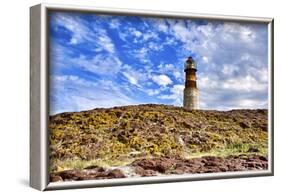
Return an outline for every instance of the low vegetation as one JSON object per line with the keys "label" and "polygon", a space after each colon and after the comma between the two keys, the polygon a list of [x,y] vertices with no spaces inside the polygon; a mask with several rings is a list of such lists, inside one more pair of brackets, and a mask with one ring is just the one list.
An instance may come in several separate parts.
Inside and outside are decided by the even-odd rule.
{"label": "low vegetation", "polygon": [[55,115],[50,117],[49,131],[50,135],[50,156],[51,172],[57,172],[72,169],[82,169],[93,165],[103,167],[124,166],[142,158],[152,158],[167,157],[191,159],[206,156],[215,156],[226,157],[231,155],[252,154],[267,156],[267,110],[242,110],[220,111],[209,111],[205,110],[187,111],[181,107],[147,104],[149,105],[128,106],[103,109],[95,109],[81,112],[63,113]]}

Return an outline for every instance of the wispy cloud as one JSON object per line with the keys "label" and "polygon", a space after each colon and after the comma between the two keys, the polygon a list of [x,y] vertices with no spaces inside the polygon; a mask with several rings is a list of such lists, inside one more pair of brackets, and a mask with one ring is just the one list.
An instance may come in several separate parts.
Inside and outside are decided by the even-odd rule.
{"label": "wispy cloud", "polygon": [[162,74],[163,75],[153,75],[152,78],[153,81],[160,86],[166,86],[173,83],[171,79],[166,75]]}
{"label": "wispy cloud", "polygon": [[268,100],[267,90],[268,86],[267,41],[267,26],[262,24],[255,24],[175,19],[151,18],[124,16],[104,16],[87,13],[78,13],[56,12],[51,15],[50,40],[51,100],[50,104],[52,113],[68,111],[76,111],[98,107],[108,107],[132,104],[149,103],[160,103],[182,105],[184,81],[183,63],[188,55],[192,55],[198,63],[198,79],[197,83],[200,93],[200,107],[204,109],[219,109],[224,110],[236,108],[266,108]]}
{"label": "wispy cloud", "polygon": [[118,57],[114,55],[108,54],[98,54],[92,57],[87,57],[83,55],[81,55],[77,58],[73,58],[72,61],[74,65],[78,66],[84,70],[97,74],[102,75],[109,75],[116,74],[120,70],[122,63]]}
{"label": "wispy cloud", "polygon": [[117,85],[110,81],[103,80],[95,81],[96,82],[86,80],[76,76],[51,76],[51,91],[50,93],[52,102],[50,108],[51,114],[68,111],[77,111],[90,109],[100,107],[111,107],[115,106],[128,105],[137,103],[136,101],[125,94],[120,89]]}
{"label": "wispy cloud", "polygon": [[75,44],[86,43],[91,43],[93,47],[94,46],[96,47],[96,51],[102,51],[102,50],[106,51],[110,53],[114,53],[115,51],[115,47],[111,39],[108,35],[106,31],[98,26],[97,25],[96,23],[80,18],[81,14],[60,13],[58,14],[53,14],[51,20],[53,24],[54,29],[64,28],[69,31],[70,38],[68,42],[70,44],[77,45]]}

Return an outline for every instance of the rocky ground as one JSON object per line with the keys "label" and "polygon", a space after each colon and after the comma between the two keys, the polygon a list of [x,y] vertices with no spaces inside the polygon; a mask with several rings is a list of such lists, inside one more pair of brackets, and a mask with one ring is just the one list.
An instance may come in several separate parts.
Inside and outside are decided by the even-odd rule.
{"label": "rocky ground", "polygon": [[267,169],[267,109],[250,110],[212,111],[207,110],[187,111],[181,107],[148,104],[146,105],[128,106],[58,114],[50,117],[50,181],[84,180],[133,177],[142,176],[153,176],[175,174],[220,172],[231,171],[258,170]]}
{"label": "rocky ground", "polygon": [[224,158],[220,157],[207,156],[199,158],[188,159],[172,158],[164,158],[166,157],[159,158],[143,159],[139,159],[135,161],[130,165],[112,169],[108,169],[96,166],[90,166],[82,170],[71,170],[63,171],[55,173],[51,173],[50,178],[52,182],[63,181],[89,180],[94,179],[109,179],[116,178],[139,177],[144,177],[176,174],[180,175],[185,174],[208,173],[219,172],[244,171],[255,170],[263,170],[267,169],[268,165],[267,158],[262,156],[254,155],[240,155],[236,156],[229,156]]}

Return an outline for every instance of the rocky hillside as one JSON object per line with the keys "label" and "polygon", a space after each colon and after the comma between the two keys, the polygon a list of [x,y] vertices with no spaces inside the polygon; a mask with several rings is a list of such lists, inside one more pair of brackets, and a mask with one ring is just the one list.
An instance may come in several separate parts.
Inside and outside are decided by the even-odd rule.
{"label": "rocky hillside", "polygon": [[[51,176],[53,181],[60,180],[79,180],[105,178],[120,178],[135,175],[145,176],[156,175],[160,173],[169,174],[210,172],[261,169],[267,168],[267,110],[248,110],[214,111],[199,110],[195,111],[187,111],[180,107],[148,104],[144,105],[118,107],[105,109],[95,109],[81,112],[63,113],[50,117],[50,148]],[[179,169],[174,166],[167,167],[166,163],[178,164]],[[158,166],[164,162],[165,169],[161,171]],[[64,179],[62,174],[69,173]],[[214,164],[209,169],[210,161]],[[146,164],[154,167],[141,166]],[[191,168],[193,163],[197,168]],[[256,165],[250,165],[254,161]],[[184,167],[188,163],[189,168]]]}

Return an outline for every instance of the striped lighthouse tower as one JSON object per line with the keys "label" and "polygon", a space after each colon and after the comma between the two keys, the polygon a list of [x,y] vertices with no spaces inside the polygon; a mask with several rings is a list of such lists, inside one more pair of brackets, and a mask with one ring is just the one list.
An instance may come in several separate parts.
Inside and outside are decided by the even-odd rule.
{"label": "striped lighthouse tower", "polygon": [[197,88],[196,79],[196,73],[197,69],[196,64],[192,57],[188,57],[188,58],[185,63],[185,86],[184,91],[183,106],[188,110],[192,110],[199,109],[199,92]]}

